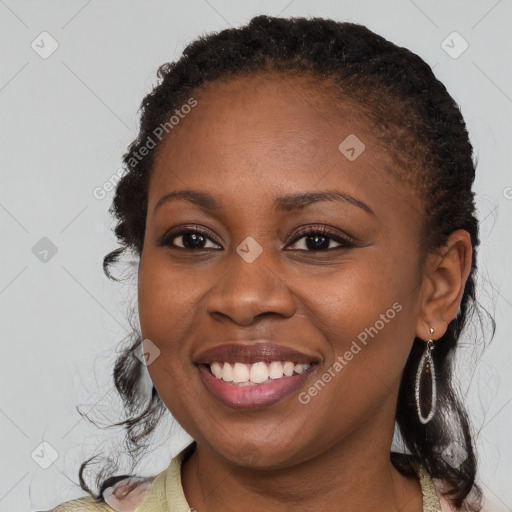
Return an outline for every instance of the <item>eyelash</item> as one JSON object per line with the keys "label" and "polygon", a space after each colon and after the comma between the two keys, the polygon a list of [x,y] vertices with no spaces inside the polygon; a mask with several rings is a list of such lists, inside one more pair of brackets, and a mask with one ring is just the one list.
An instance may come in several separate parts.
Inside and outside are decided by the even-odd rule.
{"label": "eyelash", "polygon": [[[293,239],[288,245],[294,244],[302,238],[319,235],[334,241],[341,245],[330,249],[323,249],[316,251],[312,250],[294,249],[303,252],[325,252],[340,249],[349,249],[357,246],[354,240],[348,236],[342,236],[324,227],[313,228],[309,227],[298,231]],[[157,242],[157,246],[168,246],[173,249],[198,252],[212,249],[210,248],[204,248],[192,249],[183,247],[179,247],[173,244],[173,240],[183,235],[190,234],[195,234],[209,239],[219,245],[212,233],[208,230],[204,229],[199,229],[197,225],[193,228],[187,227],[182,228],[175,232],[165,233]]]}

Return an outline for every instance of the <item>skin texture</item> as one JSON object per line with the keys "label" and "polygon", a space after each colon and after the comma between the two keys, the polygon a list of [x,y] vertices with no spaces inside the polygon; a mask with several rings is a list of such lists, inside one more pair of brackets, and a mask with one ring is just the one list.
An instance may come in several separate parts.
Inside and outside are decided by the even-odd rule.
{"label": "skin texture", "polygon": [[[422,511],[422,499],[418,479],[402,477],[391,465],[389,458],[400,377],[415,336],[428,340],[430,327],[435,328],[434,339],[440,338],[457,312],[471,264],[471,242],[465,230],[453,233],[446,247],[425,257],[417,251],[424,206],[412,187],[400,183],[391,173],[394,163],[369,122],[349,103],[332,102],[322,86],[309,81],[269,73],[213,83],[194,94],[198,104],[165,139],[158,151],[149,186],[147,223],[139,270],[138,297],[142,339],[150,339],[162,352],[148,368],[156,389],[175,418],[198,443],[197,450],[182,468],[182,482],[188,503],[200,512],[235,510],[338,510],[341,503],[344,510]],[[193,361],[201,351],[235,339],[248,340],[264,338],[311,355],[320,362],[300,391],[305,391],[349,349],[353,340],[398,302],[402,308],[315,398],[303,406],[295,393],[270,407],[247,411],[234,410],[220,403],[203,385]],[[323,190],[340,191],[366,203],[373,214],[349,202],[321,201],[295,211],[275,212],[271,206],[277,196]],[[199,190],[214,195],[223,205],[219,211],[209,211],[183,200],[163,203],[155,212],[155,205],[164,194],[181,190]],[[202,250],[183,249],[184,237],[176,236],[174,248],[156,243],[167,231],[181,226],[209,231]],[[301,226],[329,228],[333,236],[352,236],[356,247],[344,247],[330,237],[320,251],[308,249],[306,236],[296,234]],[[337,147],[350,134],[355,134],[367,147],[355,161],[349,161]],[[264,250],[254,262],[248,264],[235,250],[250,235]]]}

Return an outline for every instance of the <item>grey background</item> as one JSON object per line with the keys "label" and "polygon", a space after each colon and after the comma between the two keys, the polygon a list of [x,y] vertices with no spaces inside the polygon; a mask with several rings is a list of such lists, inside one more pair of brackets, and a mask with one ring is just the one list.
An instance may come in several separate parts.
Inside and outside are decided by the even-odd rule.
{"label": "grey background", "polygon": [[[484,344],[481,333],[469,333],[465,345],[471,348],[470,336],[479,336],[478,350],[462,349],[457,374],[474,421],[484,490],[500,506],[512,509],[511,381],[512,277],[508,260],[511,248],[512,188],[510,149],[512,99],[510,58],[512,1],[305,1],[299,0],[263,1],[193,0],[181,2],[111,0],[49,1],[0,0],[0,109],[1,114],[0,215],[1,239],[0,306],[2,340],[0,423],[0,511],[44,510],[82,494],[76,485],[78,465],[97,451],[99,442],[109,452],[112,432],[96,429],[81,418],[74,408],[79,403],[100,418],[109,412],[110,376],[115,348],[128,330],[127,310],[135,304],[136,281],[117,284],[108,281],[100,268],[103,255],[116,247],[108,210],[113,193],[108,191],[103,199],[96,199],[92,192],[110,179],[120,166],[120,158],[137,132],[139,103],[154,83],[157,65],[176,58],[186,43],[199,34],[245,23],[254,15],[262,13],[281,16],[315,15],[360,23],[425,58],[462,108],[479,161],[476,184],[481,228],[479,287],[480,301],[497,319],[496,337],[482,355],[478,355]],[[165,469],[171,457],[189,441],[179,430],[171,440],[159,446],[139,469],[141,474],[154,474]],[[56,460],[45,470],[35,461],[49,458],[52,449],[40,447],[44,440],[56,451]],[[457,59],[445,53],[447,43],[456,54],[464,47],[459,35],[445,39],[455,31],[470,45]],[[55,52],[45,59],[39,55],[53,44],[44,30],[59,44]]]}

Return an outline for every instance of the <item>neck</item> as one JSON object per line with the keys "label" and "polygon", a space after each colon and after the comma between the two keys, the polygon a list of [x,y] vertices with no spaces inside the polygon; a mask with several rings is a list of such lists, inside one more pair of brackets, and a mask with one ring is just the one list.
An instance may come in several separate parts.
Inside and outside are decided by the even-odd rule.
{"label": "neck", "polygon": [[215,512],[229,510],[259,511],[264,510],[284,511],[309,510],[352,510],[360,512],[381,511],[422,512],[422,497],[421,488],[417,479],[405,477],[394,468],[390,461],[390,451],[393,429],[383,430],[381,423],[373,417],[366,428],[360,426],[349,436],[339,443],[329,446],[320,454],[294,466],[276,470],[266,470],[245,468],[232,465],[198,443],[195,451],[182,467],[182,484],[188,504],[198,512]]}

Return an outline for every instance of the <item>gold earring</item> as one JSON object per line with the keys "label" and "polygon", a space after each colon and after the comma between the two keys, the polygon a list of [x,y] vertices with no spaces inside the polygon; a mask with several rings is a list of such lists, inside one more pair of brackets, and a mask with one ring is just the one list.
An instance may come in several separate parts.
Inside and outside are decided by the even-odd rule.
{"label": "gold earring", "polygon": [[[436,408],[436,383],[434,363],[431,352],[434,348],[434,341],[432,337],[435,330],[430,326],[430,338],[426,343],[426,347],[420,361],[416,375],[415,388],[415,396],[418,415],[419,420],[422,424],[426,424],[431,421],[434,416]],[[426,417],[425,415],[424,417],[421,406],[421,397],[422,393],[421,386],[421,382],[430,377],[431,386],[430,405],[430,409]]]}

